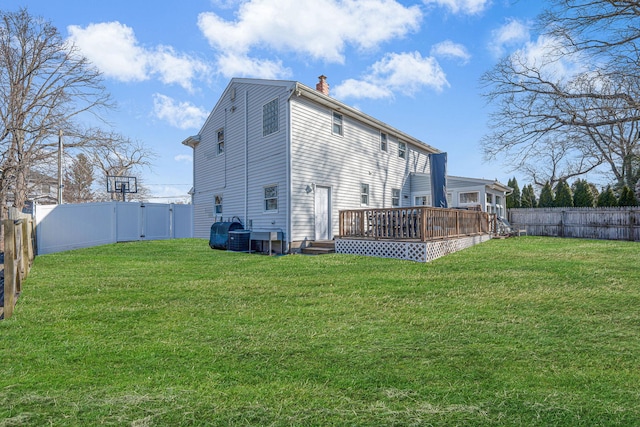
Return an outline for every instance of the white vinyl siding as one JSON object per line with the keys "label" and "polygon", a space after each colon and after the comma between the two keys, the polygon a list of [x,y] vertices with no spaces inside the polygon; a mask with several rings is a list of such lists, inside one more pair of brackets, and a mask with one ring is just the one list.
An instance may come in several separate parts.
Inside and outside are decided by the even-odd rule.
{"label": "white vinyl siding", "polygon": [[[266,228],[286,230],[286,207],[288,194],[280,184],[278,199],[278,211],[264,215],[264,187],[271,184],[287,182],[286,132],[281,131],[287,127],[286,110],[288,103],[278,102],[278,132],[263,137],[263,107],[274,100],[288,96],[290,87],[283,84],[263,85],[236,83],[230,89],[235,89],[235,97],[227,96],[221,98],[207,120],[200,133],[201,140],[194,152],[195,175],[193,204],[194,208],[195,237],[208,238],[215,215],[214,195],[224,195],[223,219],[238,217],[246,228],[250,220],[254,229]],[[217,156],[217,131],[224,128],[224,155]],[[245,158],[249,163],[245,169]]]}
{"label": "white vinyl siding", "polygon": [[[333,110],[316,104],[303,97],[291,97],[292,145],[291,153],[292,171],[292,237],[293,241],[313,240],[315,235],[313,216],[314,208],[314,193],[306,191],[307,187],[312,188],[314,184],[331,188],[331,229],[335,231],[339,230],[339,210],[362,208],[361,202],[360,183],[369,183],[369,207],[374,208],[392,207],[391,188],[401,189],[401,200],[411,200],[409,171],[429,172],[428,161],[428,152],[411,145],[407,146],[407,160],[383,152],[380,148],[380,128],[369,126],[352,118],[345,113],[343,117],[344,139],[337,142],[327,138],[327,131],[333,124]],[[389,150],[397,148],[397,138],[392,132],[386,132],[388,144]]]}

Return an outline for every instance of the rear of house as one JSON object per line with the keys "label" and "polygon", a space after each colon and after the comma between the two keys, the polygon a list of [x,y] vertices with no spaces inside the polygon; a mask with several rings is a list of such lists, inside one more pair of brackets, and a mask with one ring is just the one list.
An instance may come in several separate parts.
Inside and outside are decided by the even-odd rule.
{"label": "rear of house", "polygon": [[311,241],[332,239],[338,231],[339,210],[411,206],[411,176],[416,173],[429,174],[429,155],[439,151],[414,138],[329,97],[326,82],[322,76],[315,90],[297,82],[248,79],[232,79],[198,135],[187,138],[183,143],[194,148],[194,236],[207,238],[211,225],[217,221],[239,220],[246,229],[282,232],[282,253],[295,250]]}

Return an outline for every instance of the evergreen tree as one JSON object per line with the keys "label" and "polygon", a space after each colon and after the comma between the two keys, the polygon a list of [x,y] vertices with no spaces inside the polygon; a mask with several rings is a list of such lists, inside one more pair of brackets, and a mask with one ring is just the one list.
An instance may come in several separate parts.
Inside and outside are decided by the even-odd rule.
{"label": "evergreen tree", "polygon": [[562,180],[557,183],[555,190],[554,207],[573,207],[573,199],[570,187],[565,180]]}
{"label": "evergreen tree", "polygon": [[617,206],[617,200],[615,195],[611,187],[612,186],[607,186],[606,190],[602,191],[598,197],[597,204],[598,207],[613,207]]}
{"label": "evergreen tree", "polygon": [[575,207],[593,207],[595,203],[595,198],[590,185],[586,180],[578,179],[573,185],[573,202]]}
{"label": "evergreen tree", "polygon": [[621,191],[620,197],[618,201],[618,206],[638,206],[638,201],[635,196],[634,192],[628,187],[628,186],[624,185]]}
{"label": "evergreen tree", "polygon": [[515,177],[514,177],[508,181],[508,186],[513,189],[512,193],[506,197],[506,206],[508,209],[513,208],[521,208],[521,195],[519,187],[517,181]]}
{"label": "evergreen tree", "polygon": [[533,186],[530,184],[523,187],[521,198],[521,208],[533,208],[537,207],[537,202]]}
{"label": "evergreen tree", "polygon": [[550,183],[547,181],[543,187],[540,194],[540,198],[538,203],[538,207],[542,208],[549,207],[554,207],[554,199],[552,189]]}

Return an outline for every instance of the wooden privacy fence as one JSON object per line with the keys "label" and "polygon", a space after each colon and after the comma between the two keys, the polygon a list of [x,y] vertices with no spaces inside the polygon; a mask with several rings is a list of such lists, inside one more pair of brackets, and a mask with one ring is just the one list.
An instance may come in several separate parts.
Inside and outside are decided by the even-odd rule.
{"label": "wooden privacy fence", "polygon": [[11,219],[2,221],[4,232],[4,301],[2,306],[0,306],[1,314],[5,319],[11,317],[17,298],[21,291],[23,281],[29,273],[34,256],[34,234],[33,221],[30,217],[15,220]]}
{"label": "wooden privacy fence", "polygon": [[495,215],[477,211],[423,207],[409,207],[407,208],[378,209],[340,210],[339,227],[340,238],[354,238],[426,241],[484,234],[492,234],[495,230]]}
{"label": "wooden privacy fence", "polygon": [[547,208],[509,209],[508,214],[509,222],[515,227],[527,230],[527,235],[618,240],[640,241],[640,207],[617,207],[615,208]]}

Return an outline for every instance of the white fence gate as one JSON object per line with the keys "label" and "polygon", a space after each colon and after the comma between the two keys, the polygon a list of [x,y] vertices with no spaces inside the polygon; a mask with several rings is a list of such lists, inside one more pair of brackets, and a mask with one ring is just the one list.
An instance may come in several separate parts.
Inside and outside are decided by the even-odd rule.
{"label": "white fence gate", "polygon": [[141,240],[156,240],[176,238],[187,238],[193,236],[192,205],[121,202],[51,205],[37,205],[35,210],[37,254],[45,254],[117,242]]}

